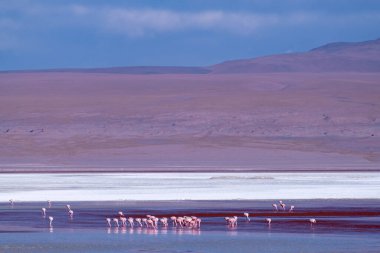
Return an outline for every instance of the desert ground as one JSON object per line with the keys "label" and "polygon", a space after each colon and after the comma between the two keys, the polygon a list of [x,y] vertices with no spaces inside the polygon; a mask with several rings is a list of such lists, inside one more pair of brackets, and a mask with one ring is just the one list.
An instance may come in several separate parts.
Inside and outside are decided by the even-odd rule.
{"label": "desert ground", "polygon": [[143,74],[50,72],[28,73],[0,73],[0,172],[73,171],[79,169],[86,171],[259,171],[296,170],[379,170],[380,160],[380,73],[355,73],[351,72],[309,73],[205,74]]}

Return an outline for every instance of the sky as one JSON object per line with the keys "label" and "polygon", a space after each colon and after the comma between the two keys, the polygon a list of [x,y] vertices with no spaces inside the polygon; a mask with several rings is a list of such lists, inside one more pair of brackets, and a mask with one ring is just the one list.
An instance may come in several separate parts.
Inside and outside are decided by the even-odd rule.
{"label": "sky", "polygon": [[0,0],[0,70],[103,67],[120,66],[206,66],[233,59],[251,58],[266,55],[305,51],[331,42],[350,41],[362,41],[380,38],[380,1],[376,0],[152,0],[68,0],[64,1],[52,0]]}

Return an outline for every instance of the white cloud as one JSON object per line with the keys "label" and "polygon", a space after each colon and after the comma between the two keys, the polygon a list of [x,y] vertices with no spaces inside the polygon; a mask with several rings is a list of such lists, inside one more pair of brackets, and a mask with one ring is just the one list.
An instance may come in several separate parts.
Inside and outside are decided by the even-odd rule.
{"label": "white cloud", "polygon": [[142,36],[147,34],[186,30],[190,29],[197,30],[217,30],[243,34],[249,34],[260,28],[276,24],[281,21],[278,16],[269,14],[265,15],[249,13],[239,13],[220,11],[183,12],[167,10],[137,9],[103,8],[90,8],[83,6],[75,6],[70,9],[76,17],[86,19],[86,23],[99,27],[104,30],[124,34],[130,36]]}
{"label": "white cloud", "polygon": [[110,6],[73,4],[74,5],[50,4],[43,4],[27,0],[22,0],[15,4],[0,5],[0,15],[3,7],[14,12],[19,12],[20,22],[16,23],[9,19],[0,20],[0,29],[7,25],[5,32],[18,29],[19,23],[31,30],[43,26],[47,29],[55,29],[60,27],[77,28],[83,28],[91,30],[124,35],[130,37],[138,37],[155,34],[192,30],[203,31],[216,31],[233,34],[247,35],[258,34],[261,30],[287,26],[294,27],[307,25],[311,28],[317,26],[344,26],[361,22],[368,23],[380,22],[380,14],[377,10],[360,13],[344,13],[336,14],[309,11],[287,12],[280,13],[272,12],[253,12],[221,10],[183,11],[164,9],[141,9]]}

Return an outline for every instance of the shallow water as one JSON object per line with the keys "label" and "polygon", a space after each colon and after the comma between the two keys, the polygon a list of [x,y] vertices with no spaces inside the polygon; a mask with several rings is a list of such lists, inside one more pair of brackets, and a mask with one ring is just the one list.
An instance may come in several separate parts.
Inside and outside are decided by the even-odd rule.
{"label": "shallow water", "polygon": [[32,233],[22,237],[17,237],[12,234],[2,234],[0,238],[0,251],[7,252],[122,252],[171,252],[175,253],[188,252],[207,252],[211,253],[248,252],[266,252],[270,253],[275,252],[291,253],[298,252],[318,253],[335,252],[333,253],[370,252],[377,253],[380,246],[378,235],[363,236],[343,235],[286,234],[258,233],[241,233],[231,234],[220,232],[209,232],[198,235],[159,233],[154,235],[148,234],[135,234],[131,235],[127,233],[109,234],[98,231],[84,231],[80,233]]}
{"label": "shallow water", "polygon": [[[271,205],[274,201],[156,201],[84,202],[53,202],[51,208],[47,208],[47,216],[54,216],[53,229],[49,229],[48,218],[41,215],[41,207],[47,207],[47,202],[16,202],[13,207],[7,203],[0,203],[0,252],[112,252],[117,251],[136,252],[239,252],[378,252],[380,245],[380,201],[372,199],[366,200],[283,200],[289,205],[295,205],[295,212],[273,211]],[[159,217],[194,215],[202,219],[201,229],[175,227],[171,224],[166,228],[161,225],[157,230],[144,227],[115,227],[107,228],[105,217],[116,217],[118,211],[122,211],[129,217],[144,217],[147,213]],[[239,216],[238,227],[232,228],[225,224],[224,216]],[[67,216],[66,204],[70,204],[75,213],[72,219]],[[241,216],[244,211],[251,213],[251,221],[247,221]],[[312,217],[317,219],[317,223],[311,226],[308,219]],[[264,220],[268,217],[273,218],[270,227]]]}
{"label": "shallow water", "polygon": [[195,200],[248,199],[306,199],[329,198],[353,198],[357,199],[370,198],[380,198],[380,173],[355,173],[351,173],[107,173],[27,174],[0,174],[0,201],[7,201],[12,198],[21,201],[40,201],[49,199],[59,201],[82,201],[135,200],[179,200],[190,199]]}

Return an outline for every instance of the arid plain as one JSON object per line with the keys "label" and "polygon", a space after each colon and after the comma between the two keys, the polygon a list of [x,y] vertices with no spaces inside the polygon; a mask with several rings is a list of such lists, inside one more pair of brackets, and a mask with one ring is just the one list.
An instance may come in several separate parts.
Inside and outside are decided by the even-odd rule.
{"label": "arid plain", "polygon": [[131,74],[109,73],[34,72],[19,73],[0,73],[0,151],[1,171],[85,171],[89,170],[108,171],[201,171],[245,170],[255,171],[266,170],[378,170],[380,163],[380,73],[331,72],[325,73],[187,74]]}
{"label": "arid plain", "polygon": [[229,61],[207,67],[169,67],[161,66],[96,68],[92,69],[58,69],[30,71],[0,72],[0,172],[24,172],[135,171],[282,171],[314,170],[321,171],[379,170],[380,160],[380,39],[368,41],[351,43],[330,43],[306,52],[275,55],[248,59]]}

